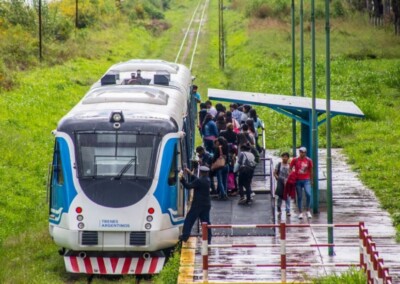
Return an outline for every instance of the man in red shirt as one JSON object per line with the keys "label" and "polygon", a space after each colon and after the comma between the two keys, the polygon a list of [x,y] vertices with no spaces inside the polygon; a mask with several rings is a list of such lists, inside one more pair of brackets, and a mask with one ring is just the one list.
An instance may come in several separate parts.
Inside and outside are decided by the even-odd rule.
{"label": "man in red shirt", "polygon": [[308,219],[313,218],[310,212],[311,204],[311,188],[313,177],[313,164],[311,159],[306,156],[307,151],[306,147],[299,147],[299,156],[293,159],[290,164],[290,171],[294,170],[296,173],[296,186],[297,204],[299,212],[298,218],[303,220],[302,203],[302,198],[303,194],[302,189],[304,189],[306,196],[306,215]]}

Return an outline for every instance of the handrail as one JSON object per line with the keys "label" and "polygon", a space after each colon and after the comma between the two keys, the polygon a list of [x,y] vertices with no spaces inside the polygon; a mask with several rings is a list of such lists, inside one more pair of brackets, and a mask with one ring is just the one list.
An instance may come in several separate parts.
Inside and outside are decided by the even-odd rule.
{"label": "handrail", "polygon": [[[278,224],[231,225],[227,224],[213,225],[209,225],[206,223],[202,223],[202,242],[201,251],[203,263],[203,282],[208,282],[208,269],[218,267],[280,267],[281,271],[281,283],[286,283],[286,269],[289,267],[317,267],[326,266],[345,267],[358,266],[363,269],[367,276],[367,283],[370,284],[376,283],[393,284],[388,268],[384,266],[383,258],[379,258],[379,254],[376,248],[376,244],[372,242],[372,238],[365,227],[364,222],[356,224],[288,224],[282,222]],[[324,264],[314,263],[293,263],[287,262],[287,258],[286,247],[293,247],[298,245],[286,244],[286,232],[288,228],[295,228],[298,227],[306,227],[359,228],[359,247],[360,253],[359,262],[349,263],[328,263]],[[210,248],[244,248],[247,247],[255,248],[260,247],[280,247],[281,256],[279,264],[232,264],[227,263],[219,264],[209,264],[208,253]],[[208,244],[208,228],[212,228],[216,229],[227,228],[245,229],[252,228],[279,228],[280,237],[279,235],[280,244],[218,244],[214,245]],[[335,246],[346,247],[352,247],[352,244],[347,245],[327,244],[306,244],[302,243],[302,246],[317,247],[331,247]]]}

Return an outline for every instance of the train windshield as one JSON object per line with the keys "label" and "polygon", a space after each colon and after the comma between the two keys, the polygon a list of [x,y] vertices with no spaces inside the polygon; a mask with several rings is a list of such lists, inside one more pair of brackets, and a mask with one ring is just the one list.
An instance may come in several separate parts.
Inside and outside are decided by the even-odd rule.
{"label": "train windshield", "polygon": [[77,133],[78,166],[80,178],[108,177],[112,177],[116,179],[125,178],[152,178],[154,170],[154,162],[160,138],[155,135],[138,134],[119,132],[98,132],[94,133]]}

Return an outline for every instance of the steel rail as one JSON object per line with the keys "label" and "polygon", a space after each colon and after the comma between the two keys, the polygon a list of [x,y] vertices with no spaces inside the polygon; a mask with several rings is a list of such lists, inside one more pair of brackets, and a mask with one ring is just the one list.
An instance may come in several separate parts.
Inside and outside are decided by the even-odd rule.
{"label": "steel rail", "polygon": [[209,2],[209,0],[206,0],[204,4],[204,5],[200,21],[198,28],[195,44],[192,55],[189,67],[190,70],[192,70],[192,66],[194,61],[194,57],[196,52],[197,47],[200,34],[204,19],[205,11],[208,6]]}
{"label": "steel rail", "polygon": [[190,30],[191,26],[193,22],[198,9],[202,0],[199,0],[199,1],[196,8],[193,13],[187,29],[185,33],[184,37],[180,46],[180,48],[175,59],[175,63],[177,63],[178,60],[181,52],[182,52],[185,42]]}

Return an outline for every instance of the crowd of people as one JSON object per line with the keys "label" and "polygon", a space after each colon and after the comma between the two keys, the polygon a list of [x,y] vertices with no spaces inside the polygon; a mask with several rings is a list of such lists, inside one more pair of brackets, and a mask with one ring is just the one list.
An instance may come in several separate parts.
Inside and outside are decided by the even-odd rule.
{"label": "crowd of people", "polygon": [[[240,195],[238,205],[252,205],[254,194],[251,187],[255,167],[260,160],[260,154],[263,150],[259,143],[259,129],[264,130],[264,126],[257,114],[256,110],[249,105],[240,105],[233,103],[229,105],[229,110],[222,103],[217,103],[214,108],[211,101],[201,102],[199,93],[197,91],[197,85],[193,90],[193,96],[200,105],[198,113],[198,128],[203,141],[202,145],[196,147],[197,161],[200,177],[195,177],[190,170],[185,169],[188,174],[192,176],[193,181],[188,184],[181,173],[181,179],[185,188],[194,188],[194,195],[192,206],[185,221],[181,240],[186,241],[189,237],[192,226],[197,218],[210,224],[210,211],[211,207],[210,196],[214,196],[215,199],[223,201],[229,200],[229,196]],[[274,176],[277,181],[276,194],[278,198],[277,205],[278,214],[281,214],[281,207],[284,200],[286,216],[291,216],[290,199],[297,197],[296,201],[299,213],[298,218],[303,220],[303,217],[312,218],[310,211],[311,205],[311,190],[313,170],[312,160],[306,156],[307,151],[306,147],[299,147],[299,156],[290,161],[290,155],[286,152],[281,155],[282,161],[277,164],[274,170]],[[306,196],[306,212],[304,216],[302,204],[303,188]],[[211,242],[211,231],[209,231],[209,242]]]}
{"label": "crowd of people", "polygon": [[[196,148],[197,153],[200,165],[210,167],[211,189],[211,195],[216,195],[215,198],[222,201],[227,200],[231,196],[240,195],[239,204],[252,204],[252,199],[251,183],[255,166],[259,162],[260,154],[262,149],[259,144],[259,136],[258,131],[263,128],[263,123],[257,115],[256,110],[249,105],[238,105],[234,103],[229,105],[229,110],[221,103],[216,104],[215,108],[209,100],[204,103],[200,103],[200,109],[198,113],[198,126],[203,143],[203,145]],[[214,177],[217,181],[217,185],[214,184]]]}

